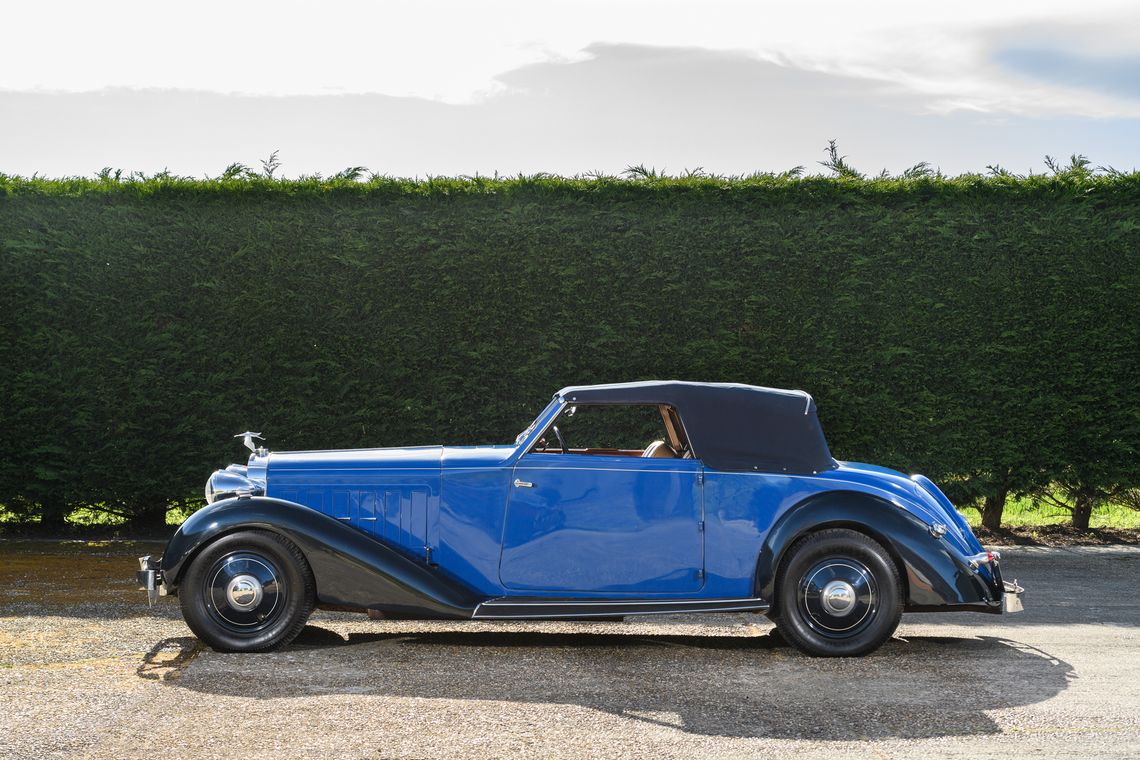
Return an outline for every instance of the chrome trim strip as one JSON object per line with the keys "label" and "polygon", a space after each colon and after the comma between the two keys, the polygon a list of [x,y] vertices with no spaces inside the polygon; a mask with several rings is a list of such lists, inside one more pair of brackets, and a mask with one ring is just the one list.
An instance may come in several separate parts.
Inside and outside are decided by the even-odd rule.
{"label": "chrome trim strip", "polygon": [[280,478],[284,474],[298,472],[316,472],[334,475],[340,472],[377,472],[423,473],[438,474],[442,466],[437,462],[420,467],[411,466],[397,467],[388,466],[381,461],[367,466],[344,466],[333,463],[325,466],[302,467],[278,466],[274,471],[275,478]]}
{"label": "chrome trim strip", "polygon": [[754,603],[767,606],[766,602],[759,598],[743,598],[683,599],[664,599],[640,600],[636,599],[624,600],[565,599],[554,601],[516,601],[509,597],[499,597],[482,603],[478,606],[566,606],[570,604],[582,606],[592,605],[596,606],[609,605],[666,605],[729,603]]}
{"label": "chrome trim strip", "polygon": [[[519,615],[513,614],[505,615],[481,614],[478,607],[473,615],[473,619],[501,619],[520,620],[587,617],[588,618],[599,617],[599,612],[570,613],[545,615],[538,614],[532,615]],[[699,613],[744,612],[766,610],[769,606],[746,607],[734,606],[732,607],[699,609]],[[637,615],[668,614],[672,613],[685,614],[685,610],[679,611],[675,609],[661,609],[657,610],[635,611],[627,611],[620,613],[622,617]]]}
{"label": "chrome trim strip", "polygon": [[[514,470],[572,471],[603,471],[671,474],[696,474],[700,472],[699,468],[679,470],[669,469],[671,470],[650,468],[643,469],[635,468],[577,467],[560,467],[516,466]],[[567,455],[555,454],[551,456],[565,456]],[[696,462],[698,460],[687,460]]]}
{"label": "chrome trim strip", "polygon": [[[534,601],[513,601],[509,598],[499,598],[478,604],[472,614],[472,619],[540,619],[594,617],[612,614],[621,616],[696,612],[741,612],[762,611],[771,608],[768,603],[758,598],[731,599],[683,600],[569,600],[544,602]],[[550,607],[572,609],[573,611],[560,612],[553,609],[542,613],[537,610]],[[505,610],[535,608],[534,612],[511,613]]]}

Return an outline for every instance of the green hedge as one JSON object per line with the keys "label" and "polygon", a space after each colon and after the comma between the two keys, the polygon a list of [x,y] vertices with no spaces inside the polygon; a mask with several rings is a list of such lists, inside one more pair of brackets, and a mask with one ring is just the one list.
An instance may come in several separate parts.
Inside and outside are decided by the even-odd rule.
{"label": "green hedge", "polygon": [[51,522],[76,505],[96,504],[141,523],[157,523],[169,504],[194,500],[211,468],[243,458],[233,432],[262,429],[273,449],[510,441],[561,385],[654,378],[736,381],[812,391],[835,456],[928,473],[960,499],[1022,491],[1061,481],[1101,488],[1138,485],[1140,314],[1140,176],[979,177],[864,180],[786,177],[587,180],[544,178],[401,181],[224,179],[34,180],[0,176],[0,395],[0,505]]}

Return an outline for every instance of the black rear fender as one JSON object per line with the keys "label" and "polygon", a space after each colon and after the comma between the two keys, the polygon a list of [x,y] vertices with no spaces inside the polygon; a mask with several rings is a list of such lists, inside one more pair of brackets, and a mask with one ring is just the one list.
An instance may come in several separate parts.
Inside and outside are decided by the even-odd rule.
{"label": "black rear fender", "polygon": [[785,554],[800,538],[822,529],[844,527],[864,533],[881,543],[898,565],[904,585],[905,604],[909,608],[967,608],[990,612],[995,604],[1000,612],[1000,597],[980,578],[965,567],[945,539],[935,538],[921,519],[884,499],[858,492],[840,491],[820,494],[805,499],[783,515],[769,532],[759,556],[756,579],[756,595],[775,605],[778,568]]}

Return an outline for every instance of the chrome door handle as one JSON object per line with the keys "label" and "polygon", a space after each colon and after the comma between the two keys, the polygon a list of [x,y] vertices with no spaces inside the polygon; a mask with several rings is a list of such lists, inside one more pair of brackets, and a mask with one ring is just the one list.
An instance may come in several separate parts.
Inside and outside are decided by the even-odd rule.
{"label": "chrome door handle", "polygon": [[520,480],[516,478],[513,484],[516,488],[533,488],[535,483]]}

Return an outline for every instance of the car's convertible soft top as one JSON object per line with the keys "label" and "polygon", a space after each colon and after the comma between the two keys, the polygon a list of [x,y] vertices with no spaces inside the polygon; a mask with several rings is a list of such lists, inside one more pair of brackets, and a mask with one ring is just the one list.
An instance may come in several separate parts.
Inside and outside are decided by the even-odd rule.
{"label": "car's convertible soft top", "polygon": [[675,408],[681,417],[694,454],[710,468],[726,471],[745,471],[802,474],[812,474],[836,468],[837,464],[831,455],[817,415],[815,403],[809,393],[738,384],[656,381],[567,387],[558,393],[569,404],[666,404]]}

